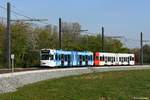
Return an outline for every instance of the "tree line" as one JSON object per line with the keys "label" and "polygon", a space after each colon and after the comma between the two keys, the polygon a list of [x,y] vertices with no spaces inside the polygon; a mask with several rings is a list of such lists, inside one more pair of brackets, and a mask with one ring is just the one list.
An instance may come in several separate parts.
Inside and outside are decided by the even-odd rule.
{"label": "tree line", "polygon": [[[39,66],[39,53],[40,49],[47,48],[55,49],[59,49],[59,38],[58,29],[56,26],[52,28],[51,25],[42,26],[38,26],[34,24],[30,23],[22,22],[14,22],[16,23],[11,23],[11,36],[12,34],[11,40],[12,44],[11,46],[12,52],[15,56],[15,67],[24,67]],[[63,31],[62,32],[62,49],[65,50],[69,50],[88,51],[93,51],[91,52],[101,51],[101,36],[100,34],[94,35],[83,34],[79,31],[76,32],[71,29],[68,32],[68,29],[64,27]],[[105,38],[105,44],[104,49],[106,49],[102,52],[110,52],[131,53],[135,52],[138,57],[139,51],[139,49],[132,49],[132,50],[124,46],[122,42],[120,40],[111,38]],[[6,27],[5,23],[1,22],[0,23],[0,66],[1,68],[5,68],[5,49],[5,45],[7,45],[5,42]],[[150,46],[146,45],[144,50],[147,54],[143,56],[146,63],[150,61],[150,56],[148,55],[150,51]]]}

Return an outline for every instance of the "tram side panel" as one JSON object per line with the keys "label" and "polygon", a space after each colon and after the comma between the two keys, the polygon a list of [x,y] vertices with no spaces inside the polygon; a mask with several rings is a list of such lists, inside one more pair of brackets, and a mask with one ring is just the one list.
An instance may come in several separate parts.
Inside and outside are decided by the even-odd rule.
{"label": "tram side panel", "polygon": [[78,59],[77,52],[76,51],[72,51],[72,66],[75,66],[73,67],[78,66]]}
{"label": "tram side panel", "polygon": [[99,52],[96,52],[94,55],[94,64],[95,66],[99,66],[100,64],[99,55],[100,57]]}

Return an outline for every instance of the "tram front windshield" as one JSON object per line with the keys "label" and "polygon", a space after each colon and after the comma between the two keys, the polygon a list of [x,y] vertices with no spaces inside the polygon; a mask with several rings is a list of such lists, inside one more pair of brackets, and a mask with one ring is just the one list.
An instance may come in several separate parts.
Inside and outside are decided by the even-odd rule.
{"label": "tram front windshield", "polygon": [[53,55],[49,53],[51,52],[48,50],[42,50],[41,53],[41,60],[53,60]]}
{"label": "tram front windshield", "polygon": [[42,58],[41,56],[42,60],[53,60],[53,55],[49,54],[42,54]]}
{"label": "tram front windshield", "polygon": [[49,60],[49,55],[47,54],[42,54],[42,58],[41,56],[42,60]]}

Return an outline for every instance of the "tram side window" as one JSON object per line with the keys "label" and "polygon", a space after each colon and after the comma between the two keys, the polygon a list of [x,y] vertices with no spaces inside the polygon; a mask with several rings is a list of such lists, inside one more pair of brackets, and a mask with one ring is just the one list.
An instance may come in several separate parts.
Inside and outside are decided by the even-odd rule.
{"label": "tram side window", "polygon": [[123,57],[121,57],[121,62],[123,62]]}
{"label": "tram side window", "polygon": [[110,61],[113,62],[113,57],[110,57]]}
{"label": "tram side window", "polygon": [[108,57],[108,61],[111,61],[111,57]]}
{"label": "tram side window", "polygon": [[111,57],[111,62],[114,62],[114,57]]}
{"label": "tram side window", "polygon": [[83,57],[83,61],[85,61],[85,56],[81,56]]}
{"label": "tram side window", "polygon": [[100,61],[102,61],[102,57],[100,55]]}
{"label": "tram side window", "polygon": [[130,56],[130,61],[132,61],[132,56]]}
{"label": "tram side window", "polygon": [[100,59],[102,61],[104,61],[104,56],[101,56]]}
{"label": "tram side window", "polygon": [[126,61],[128,61],[128,58],[126,56]]}
{"label": "tram side window", "polygon": [[102,60],[104,61],[104,56],[102,56]]}
{"label": "tram side window", "polygon": [[126,57],[124,57],[124,61],[126,61]]}
{"label": "tram side window", "polygon": [[119,57],[119,61],[121,62],[121,57]]}
{"label": "tram side window", "polygon": [[99,56],[96,56],[96,60],[99,60]]}
{"label": "tram side window", "polygon": [[67,61],[67,55],[65,55],[65,61]]}
{"label": "tram side window", "polygon": [[107,61],[109,61],[109,57],[107,57]]}
{"label": "tram side window", "polygon": [[113,57],[111,57],[111,62],[113,62]]}
{"label": "tram side window", "polygon": [[107,57],[104,57],[105,61],[107,61]]}
{"label": "tram side window", "polygon": [[71,58],[71,55],[68,55],[68,59],[70,62]]}
{"label": "tram side window", "polygon": [[112,56],[111,58],[111,62],[113,62],[114,61]]}
{"label": "tram side window", "polygon": [[79,56],[79,60],[82,60],[82,56],[80,54]]}
{"label": "tram side window", "polygon": [[91,57],[87,56],[87,60],[90,60],[90,58]]}
{"label": "tram side window", "polygon": [[88,60],[91,60],[91,56],[88,56]]}
{"label": "tram side window", "polygon": [[52,60],[54,59],[53,55],[49,55],[49,59]]}
{"label": "tram side window", "polygon": [[88,61],[88,55],[86,55],[85,58],[86,61]]}
{"label": "tram side window", "polygon": [[59,60],[61,60],[61,55],[59,55]]}
{"label": "tram side window", "polygon": [[110,59],[111,63],[113,60],[113,58],[111,56]]}
{"label": "tram side window", "polygon": [[61,60],[65,59],[64,58],[64,55],[62,53],[61,55]]}

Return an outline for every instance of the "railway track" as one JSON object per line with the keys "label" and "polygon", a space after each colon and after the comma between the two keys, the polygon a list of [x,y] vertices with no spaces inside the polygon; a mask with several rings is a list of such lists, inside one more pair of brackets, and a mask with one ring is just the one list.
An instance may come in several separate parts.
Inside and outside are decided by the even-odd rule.
{"label": "railway track", "polygon": [[[41,70],[49,70],[60,69],[64,69],[66,68],[57,68],[43,67],[32,67],[30,68],[16,68],[15,67],[14,72],[21,72],[28,71]],[[134,67],[132,68],[136,67],[140,67],[138,68],[142,67],[140,68],[147,66],[148,67],[149,66],[150,68],[150,65],[146,65],[140,66],[141,65],[137,65],[133,66],[102,66],[90,67],[88,68],[100,68],[104,69],[105,68],[110,69],[108,68],[113,68],[117,69],[118,67],[118,69],[122,68],[127,69],[129,67],[129,68]],[[10,69],[0,69],[0,74],[8,73],[12,73],[12,70]],[[83,67],[69,67],[66,69],[70,68],[85,68]]]}
{"label": "railway track", "polygon": [[[16,68],[15,67],[14,72],[21,72],[26,71],[39,70],[45,70],[56,69],[58,68],[53,68],[43,67],[45,68],[38,67],[35,67],[31,68]],[[11,69],[0,69],[0,74],[9,73],[13,72],[12,71]]]}

